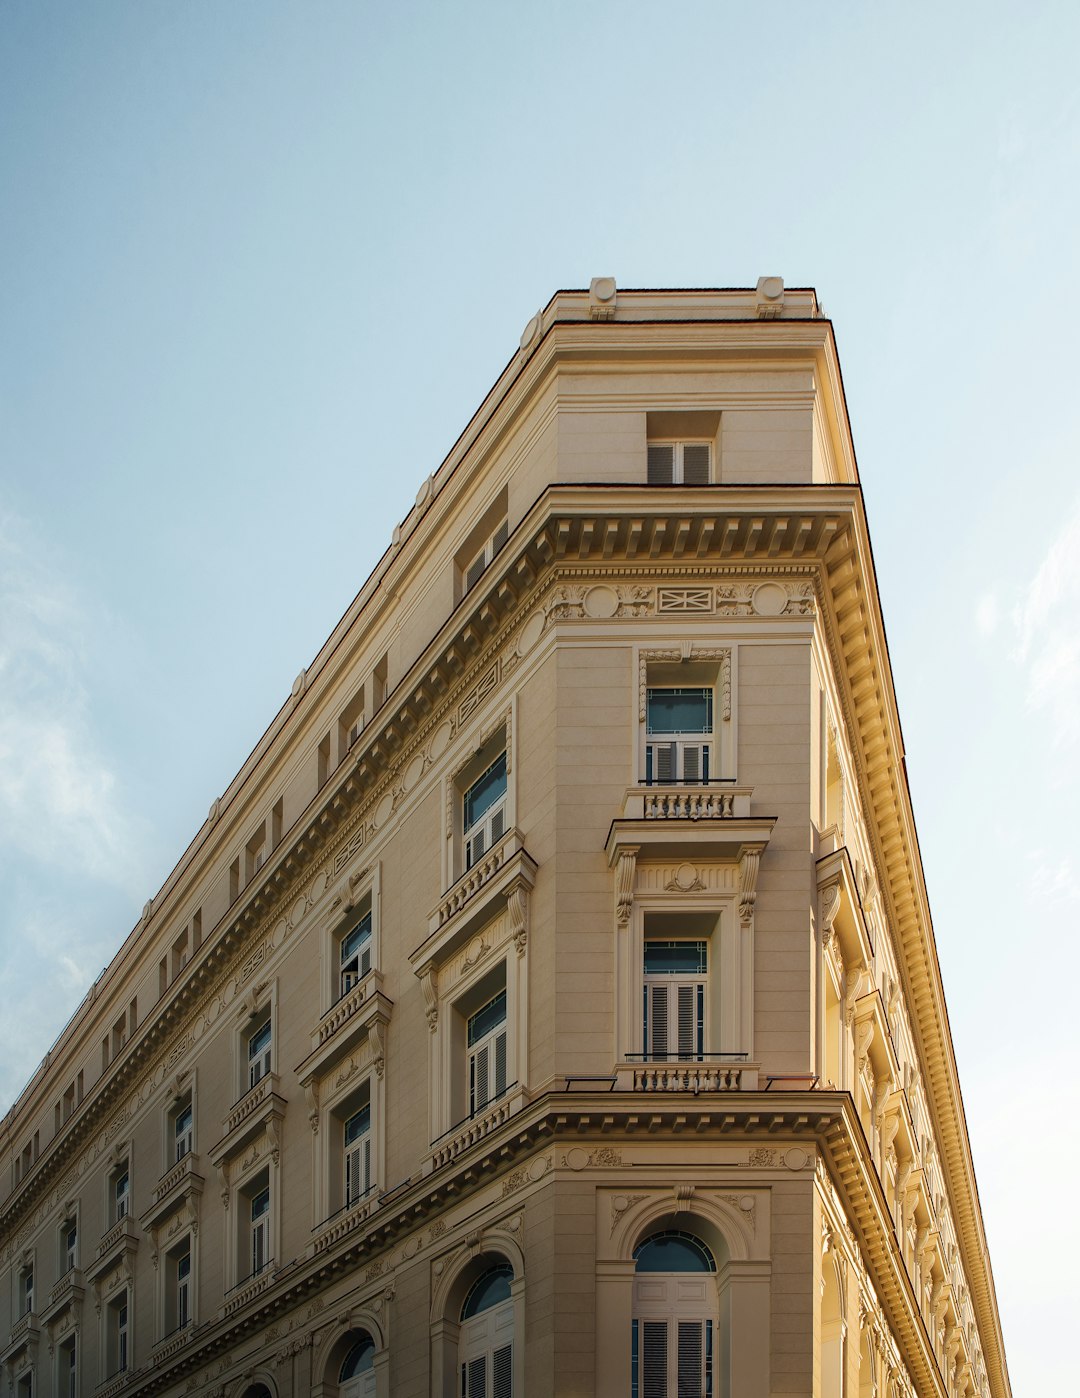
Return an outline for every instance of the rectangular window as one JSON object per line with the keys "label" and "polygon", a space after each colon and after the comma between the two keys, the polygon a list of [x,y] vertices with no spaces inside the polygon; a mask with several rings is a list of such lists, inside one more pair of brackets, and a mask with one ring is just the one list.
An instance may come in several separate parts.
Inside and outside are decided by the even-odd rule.
{"label": "rectangular window", "polygon": [[68,1219],[61,1226],[61,1257],[62,1271],[66,1272],[74,1268],[77,1263],[77,1225],[75,1219]]}
{"label": "rectangular window", "polygon": [[507,1087],[507,999],[505,988],[468,1018],[466,1038],[468,1071],[469,1115],[473,1115],[485,1106],[503,1095]]}
{"label": "rectangular window", "polygon": [[646,780],[648,784],[669,783],[708,783],[712,769],[713,693],[711,687],[689,688],[651,688],[647,690],[646,723]]}
{"label": "rectangular window", "polygon": [[346,1206],[355,1203],[366,1195],[372,1186],[371,1173],[371,1111],[369,1103],[351,1116],[344,1123],[344,1185]]}
{"label": "rectangular window", "polygon": [[463,592],[468,592],[479,580],[508,540],[508,523],[504,518],[496,527],[462,568],[463,582]]}
{"label": "rectangular window", "polygon": [[249,1089],[255,1086],[271,1069],[272,1035],[272,1019],[268,1016],[247,1038],[248,1083]]}
{"label": "rectangular window", "polygon": [[77,1398],[77,1366],[76,1337],[73,1335],[60,1344],[58,1351],[57,1392],[64,1398]]}
{"label": "rectangular window", "polygon": [[33,1312],[34,1306],[34,1272],[32,1267],[25,1267],[21,1273],[20,1286],[20,1315],[27,1315]]}
{"label": "rectangular window", "polygon": [[126,1289],[109,1302],[108,1311],[107,1359],[108,1377],[128,1370],[130,1333],[129,1326],[129,1295]]}
{"label": "rectangular window", "polygon": [[250,1198],[249,1259],[251,1277],[260,1274],[270,1259],[270,1198],[269,1187],[265,1186]]}
{"label": "rectangular window", "polygon": [[649,485],[661,485],[680,484],[695,486],[708,485],[710,478],[711,449],[709,442],[649,442],[647,450],[647,477]]}
{"label": "rectangular window", "polygon": [[505,813],[507,789],[507,764],[505,750],[490,765],[466,790],[463,797],[463,833],[466,855],[466,868],[471,868],[505,833]]}
{"label": "rectangular window", "polygon": [[113,1178],[113,1223],[118,1222],[128,1216],[130,1203],[130,1178],[128,1166],[125,1164],[118,1169]]}
{"label": "rectangular window", "polygon": [[372,914],[369,909],[351,929],[342,936],[339,946],[339,964],[340,970],[339,995],[343,996],[349,993],[371,969],[372,959]]}
{"label": "rectangular window", "polygon": [[174,1162],[178,1162],[193,1150],[193,1109],[192,1104],[190,1100],[180,1105],[176,1111],[173,1122],[174,1152]]}
{"label": "rectangular window", "polygon": [[177,1329],[187,1325],[190,1319],[191,1252],[189,1247],[176,1258],[176,1310],[175,1317]]}
{"label": "rectangular window", "polygon": [[647,1058],[654,1060],[701,1060],[705,1054],[708,993],[708,941],[646,941],[644,951],[644,1044]]}

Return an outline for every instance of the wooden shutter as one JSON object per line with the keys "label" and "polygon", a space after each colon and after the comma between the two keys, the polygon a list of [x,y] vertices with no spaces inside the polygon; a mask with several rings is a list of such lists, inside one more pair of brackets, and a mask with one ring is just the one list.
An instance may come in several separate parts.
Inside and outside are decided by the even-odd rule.
{"label": "wooden shutter", "polygon": [[689,1058],[696,1054],[699,1039],[697,1005],[699,986],[684,983],[677,986],[677,1051],[680,1059]]}
{"label": "wooden shutter", "polygon": [[683,483],[692,486],[707,485],[709,481],[710,447],[707,443],[689,443],[683,445]]}
{"label": "wooden shutter", "polygon": [[462,1383],[461,1388],[462,1398],[488,1398],[486,1390],[486,1355],[468,1361],[461,1366]]}
{"label": "wooden shutter", "polygon": [[651,485],[673,484],[675,447],[671,444],[649,444],[647,450],[647,481]]}
{"label": "wooden shutter", "polygon": [[493,1369],[492,1398],[512,1398],[512,1345],[508,1344],[494,1350],[493,1358]]}
{"label": "wooden shutter", "polygon": [[703,1323],[699,1321],[688,1322],[679,1321],[677,1325],[677,1391],[679,1395],[700,1395],[704,1393],[703,1378],[703,1352],[702,1337]]}
{"label": "wooden shutter", "polygon": [[362,1197],[370,1187],[370,1137],[364,1136],[353,1144],[346,1152],[346,1195],[347,1203],[353,1203]]}
{"label": "wooden shutter", "polygon": [[646,988],[647,1003],[646,1050],[653,1058],[665,1058],[669,1053],[668,1036],[668,986],[663,984],[648,984]]}
{"label": "wooden shutter", "polygon": [[482,551],[469,567],[466,572],[465,579],[465,591],[469,591],[479,580],[485,570],[486,566],[485,556]]}
{"label": "wooden shutter", "polygon": [[668,1325],[666,1321],[654,1321],[644,1320],[642,1324],[643,1339],[642,1344],[640,1398],[667,1398],[667,1352]]}
{"label": "wooden shutter", "polygon": [[501,808],[492,815],[490,824],[491,828],[491,838],[490,845],[493,846],[502,836],[504,832],[504,810]]}
{"label": "wooden shutter", "polygon": [[508,523],[504,520],[498,527],[493,535],[492,544],[493,557],[504,547],[508,539]]}
{"label": "wooden shutter", "polygon": [[505,1092],[507,1084],[507,1042],[505,1029],[497,1035],[494,1043],[495,1077],[493,1097],[499,1097]]}

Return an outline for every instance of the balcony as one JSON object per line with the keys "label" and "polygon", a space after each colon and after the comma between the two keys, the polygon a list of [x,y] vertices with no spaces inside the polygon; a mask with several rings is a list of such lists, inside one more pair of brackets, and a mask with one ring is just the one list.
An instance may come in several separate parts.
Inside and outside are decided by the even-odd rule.
{"label": "balcony", "polygon": [[357,1046],[366,1035],[371,1041],[372,1058],[380,1066],[385,1051],[383,1031],[390,1021],[393,1003],[382,991],[382,974],[374,968],[335,1003],[316,1025],[312,1034],[312,1051],[296,1070],[301,1084],[305,1089],[311,1081],[324,1075]]}
{"label": "balcony", "polygon": [[283,1119],[287,1103],[278,1093],[279,1077],[274,1073],[267,1073],[239,1099],[223,1120],[224,1135],[207,1153],[211,1164],[217,1168],[225,1160],[233,1157],[254,1138],[265,1132],[269,1135],[275,1155],[278,1148],[278,1135],[277,1124]]}
{"label": "balcony", "polygon": [[607,848],[612,865],[623,850],[632,848],[644,857],[660,859],[715,859],[738,860],[747,847],[765,847],[775,824],[775,817],[751,816],[752,787],[740,787],[725,781],[640,784],[625,791],[621,813],[612,822]]}
{"label": "balcony", "polygon": [[122,1393],[132,1382],[135,1376],[135,1370],[125,1368],[107,1379],[94,1389],[95,1398],[112,1398],[116,1395]]}
{"label": "balcony", "polygon": [[0,1354],[0,1366],[7,1365],[24,1350],[29,1351],[31,1358],[35,1355],[41,1332],[39,1316],[32,1310],[21,1315],[12,1328],[8,1343]]}
{"label": "balcony", "polygon": [[316,1254],[326,1250],[363,1225],[379,1207],[381,1200],[377,1187],[373,1186],[359,1199],[343,1207],[316,1228],[313,1249]]}
{"label": "balcony", "polygon": [[69,1301],[71,1293],[81,1290],[83,1284],[81,1271],[76,1267],[68,1269],[53,1286],[50,1293],[50,1307],[55,1307]]}
{"label": "balcony", "polygon": [[134,1220],[130,1214],[126,1214],[107,1230],[100,1240],[95,1258],[86,1270],[87,1280],[93,1281],[104,1274],[119,1260],[135,1253],[138,1247],[139,1239]]}
{"label": "balcony", "polygon": [[224,1317],[231,1316],[268,1289],[274,1280],[275,1272],[275,1263],[270,1259],[259,1272],[245,1279],[227,1293],[222,1311]]}
{"label": "balcony", "polygon": [[151,1207],[140,1216],[140,1225],[145,1230],[159,1227],[168,1216],[187,1206],[190,1221],[194,1222],[197,1217],[196,1211],[197,1202],[203,1191],[205,1180],[199,1172],[199,1156],[189,1151],[185,1156],[164,1174],[155,1188]]}
{"label": "balcony", "polygon": [[182,1349],[191,1339],[194,1333],[194,1326],[190,1320],[165,1336],[154,1345],[153,1354],[153,1362],[155,1366],[169,1359]]}
{"label": "balcony", "polygon": [[427,1174],[458,1159],[461,1155],[499,1130],[525,1103],[525,1092],[516,1084],[512,1084],[504,1095],[445,1133],[433,1145],[431,1155],[424,1164],[423,1173]]}
{"label": "balcony", "polygon": [[759,1065],[747,1063],[743,1054],[716,1054],[690,1060],[659,1060],[643,1055],[626,1055],[626,1061],[616,1066],[615,1091],[689,1093],[694,1094],[759,1090]]}

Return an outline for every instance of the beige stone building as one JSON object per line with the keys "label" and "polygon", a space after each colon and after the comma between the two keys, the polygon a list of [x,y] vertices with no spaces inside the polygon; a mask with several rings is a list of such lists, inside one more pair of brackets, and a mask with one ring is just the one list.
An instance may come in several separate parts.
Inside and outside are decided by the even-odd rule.
{"label": "beige stone building", "polygon": [[406,1396],[711,1398],[1008,1398],[1009,1381],[904,769],[900,729],[834,337],[813,293],[772,279],[735,291],[623,291],[606,279],[553,296],[441,467],[425,481],[385,555],[0,1127],[0,1363],[8,1393],[30,1395]]}

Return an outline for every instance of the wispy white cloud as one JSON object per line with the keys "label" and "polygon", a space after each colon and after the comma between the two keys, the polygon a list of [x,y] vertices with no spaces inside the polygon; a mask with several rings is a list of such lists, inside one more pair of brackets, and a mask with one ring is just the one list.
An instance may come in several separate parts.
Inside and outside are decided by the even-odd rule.
{"label": "wispy white cloud", "polygon": [[129,887],[133,873],[131,835],[119,803],[115,774],[94,739],[83,677],[86,661],[82,640],[89,622],[75,592],[52,566],[30,527],[16,515],[0,510],[0,844],[10,853],[46,865],[56,865],[117,886]]}
{"label": "wispy white cloud", "polygon": [[1026,668],[1026,696],[1029,707],[1048,716],[1056,742],[1072,747],[1080,738],[1080,629],[1076,623],[1080,610],[1080,508],[1079,504],[1052,542],[1013,612],[1017,640],[1016,657]]}

